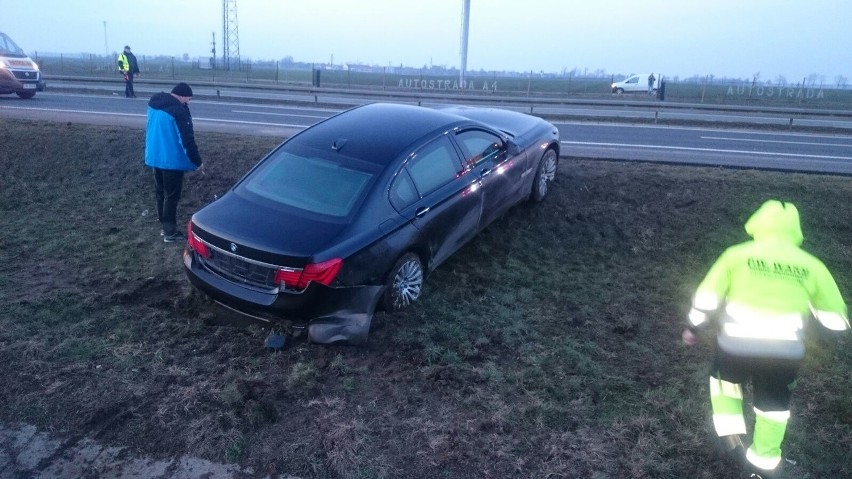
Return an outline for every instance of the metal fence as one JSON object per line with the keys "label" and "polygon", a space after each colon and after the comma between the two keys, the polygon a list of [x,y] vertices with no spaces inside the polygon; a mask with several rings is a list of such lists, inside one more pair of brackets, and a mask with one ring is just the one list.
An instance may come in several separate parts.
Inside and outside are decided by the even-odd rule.
{"label": "metal fence", "polygon": [[[269,61],[241,62],[237,68],[226,70],[214,68],[209,60],[200,61],[187,58],[160,56],[152,57],[138,56],[142,76],[151,79],[167,79],[212,84],[241,83],[262,85],[303,86],[324,89],[336,88],[437,93],[566,98],[618,98],[611,91],[611,82],[623,79],[625,75],[582,74],[570,71],[564,74],[470,71],[462,79],[459,70],[440,67],[420,68],[317,64]],[[765,81],[715,78],[711,75],[683,80],[659,75],[665,86],[657,95],[625,94],[633,100],[699,103],[718,105],[750,105],[788,107],[802,106],[810,109],[849,110],[852,105],[852,91],[843,86],[818,84],[813,80],[804,79],[796,84],[780,84]],[[115,57],[91,54],[36,54],[34,58],[46,76],[76,76],[102,78],[118,77]]]}

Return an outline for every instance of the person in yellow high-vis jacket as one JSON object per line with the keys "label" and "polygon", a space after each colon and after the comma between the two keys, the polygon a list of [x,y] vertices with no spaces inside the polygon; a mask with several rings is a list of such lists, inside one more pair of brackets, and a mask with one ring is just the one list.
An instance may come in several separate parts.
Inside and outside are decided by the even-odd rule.
{"label": "person in yellow high-vis jacket", "polygon": [[125,96],[128,98],[134,98],[136,97],[133,85],[134,76],[140,74],[140,71],[136,57],[131,51],[130,46],[125,46],[123,52],[118,55],[117,60],[118,71],[123,75],[125,82]]}
{"label": "person in yellow high-vis jacket", "polygon": [[798,212],[794,204],[771,200],[764,203],[745,224],[745,230],[754,239],[729,248],[720,256],[697,288],[682,339],[686,345],[696,345],[698,333],[714,320],[719,322],[716,352],[710,376],[710,395],[714,426],[722,444],[730,451],[743,451],[742,437],[747,433],[743,412],[743,383],[752,381],[755,422],[752,443],[744,452],[746,466],[758,477],[772,477],[779,469],[782,458],[781,447],[790,413],[790,402],[799,367],[804,356],[803,329],[805,320],[812,315],[827,329],[837,331],[849,330],[848,310],[835,281],[823,262],[800,248],[803,239]]}

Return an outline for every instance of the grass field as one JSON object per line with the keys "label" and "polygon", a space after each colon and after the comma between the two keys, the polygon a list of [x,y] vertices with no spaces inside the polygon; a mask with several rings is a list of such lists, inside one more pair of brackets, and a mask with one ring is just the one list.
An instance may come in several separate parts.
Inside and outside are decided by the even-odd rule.
{"label": "grass field", "polygon": [[[158,234],[151,175],[142,164],[143,132],[134,129],[0,119],[0,364],[0,422],[29,423],[58,436],[86,437],[158,458],[189,455],[250,466],[260,475],[284,473],[306,477],[519,478],[724,478],[731,465],[712,448],[706,380],[712,349],[709,337],[696,348],[686,348],[678,340],[694,287],[725,246],[747,239],[742,227],[749,214],[768,197],[792,201],[801,209],[807,249],[825,260],[847,300],[852,297],[852,187],[848,177],[594,161],[565,157],[552,195],[541,206],[521,205],[499,220],[430,276],[422,302],[402,314],[378,314],[367,347],[309,345],[297,339],[278,353],[263,349],[267,331],[255,325],[225,325],[209,300],[192,290],[181,269],[180,246],[163,243]],[[813,334],[793,404],[793,415],[785,444],[789,478],[852,477],[852,349],[849,335],[837,338]],[[180,215],[183,219],[226,189],[279,140],[272,138],[198,133],[206,173],[188,175]]]}

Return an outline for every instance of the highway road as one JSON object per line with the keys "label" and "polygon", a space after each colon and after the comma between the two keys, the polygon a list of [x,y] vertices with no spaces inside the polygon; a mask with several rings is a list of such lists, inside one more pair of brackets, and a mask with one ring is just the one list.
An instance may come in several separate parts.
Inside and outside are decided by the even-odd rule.
{"label": "highway road", "polygon": [[[692,164],[852,175],[852,136],[841,134],[774,132],[736,128],[685,127],[606,122],[555,122],[561,134],[563,156],[602,159]],[[31,100],[22,100],[12,96],[0,96],[0,117],[124,126],[144,128],[145,124],[147,98],[128,99],[114,95],[89,95],[46,91]],[[336,113],[341,109],[289,106],[280,102],[262,104],[196,99],[190,105],[197,130],[286,137]],[[761,123],[758,117],[753,123]]]}

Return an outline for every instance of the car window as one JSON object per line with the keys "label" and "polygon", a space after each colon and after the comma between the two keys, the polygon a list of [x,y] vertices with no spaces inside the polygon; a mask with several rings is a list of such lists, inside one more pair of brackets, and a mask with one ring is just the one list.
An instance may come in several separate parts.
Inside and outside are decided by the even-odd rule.
{"label": "car window", "polygon": [[456,138],[463,151],[466,161],[466,166],[470,168],[484,161],[496,156],[501,150],[503,146],[502,140],[497,136],[489,132],[481,130],[466,130],[457,134]]}
{"label": "car window", "polygon": [[325,155],[321,152],[306,149],[297,151],[279,150],[259,168],[251,173],[241,187],[254,194],[278,204],[296,208],[304,211],[337,217],[347,217],[362,195],[373,175],[339,154]]}
{"label": "car window", "polygon": [[399,211],[419,200],[419,196],[409,175],[406,170],[402,170],[392,185],[390,191],[390,200],[393,207]]}
{"label": "car window", "polygon": [[11,38],[4,34],[0,32],[0,54],[11,56],[26,56],[24,52]]}
{"label": "car window", "polygon": [[460,167],[455,153],[451,145],[446,138],[442,137],[417,151],[407,164],[407,168],[416,187],[421,196],[425,196],[453,180],[459,172]]}

